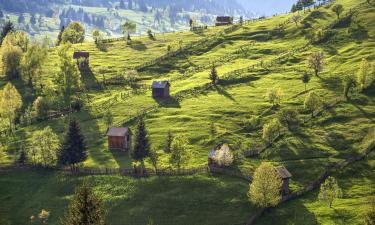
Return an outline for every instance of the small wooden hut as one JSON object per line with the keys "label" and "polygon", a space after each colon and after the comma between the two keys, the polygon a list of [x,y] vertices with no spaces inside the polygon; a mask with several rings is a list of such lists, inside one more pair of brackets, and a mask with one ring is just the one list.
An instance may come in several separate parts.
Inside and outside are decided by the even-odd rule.
{"label": "small wooden hut", "polygon": [[113,127],[108,129],[106,134],[108,138],[108,148],[111,150],[129,150],[131,147],[131,138],[132,134],[130,128],[124,127],[117,128]]}
{"label": "small wooden hut", "polygon": [[290,172],[283,166],[279,166],[274,168],[276,169],[276,170],[282,180],[282,186],[280,190],[281,194],[283,195],[287,195],[291,192],[289,186],[289,181],[292,176]]}
{"label": "small wooden hut", "polygon": [[217,16],[215,25],[218,26],[232,25],[233,23],[233,17],[227,16]]}
{"label": "small wooden hut", "polygon": [[89,67],[89,52],[85,52],[75,51],[73,55],[73,59],[75,59],[78,67],[80,69],[85,69]]}
{"label": "small wooden hut", "polygon": [[152,85],[152,96],[155,98],[169,98],[170,96],[170,83],[167,81],[154,81]]}

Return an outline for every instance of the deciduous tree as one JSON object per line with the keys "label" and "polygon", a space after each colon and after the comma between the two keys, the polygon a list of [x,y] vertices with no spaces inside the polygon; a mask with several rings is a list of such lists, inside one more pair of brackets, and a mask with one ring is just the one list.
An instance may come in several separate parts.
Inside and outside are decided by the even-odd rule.
{"label": "deciduous tree", "polygon": [[318,77],[319,77],[319,73],[323,70],[325,63],[325,57],[324,53],[320,52],[314,52],[316,53],[312,53],[308,59],[308,66],[313,70],[315,75]]}
{"label": "deciduous tree", "polygon": [[281,134],[282,129],[282,125],[278,119],[273,119],[273,120],[263,126],[263,133],[262,137],[268,144],[272,144]]}
{"label": "deciduous tree", "polygon": [[171,146],[171,150],[170,159],[169,158],[170,163],[179,169],[180,169],[185,162],[187,162],[190,156],[190,155],[188,151],[188,143],[187,139],[183,136],[179,135],[174,138]]}
{"label": "deciduous tree", "polygon": [[307,85],[309,82],[311,78],[310,77],[308,73],[304,73],[303,77],[302,75],[302,80],[305,86],[305,91],[307,91]]}
{"label": "deciduous tree", "polygon": [[8,120],[9,126],[9,130],[11,131],[13,130],[14,118],[15,120],[17,110],[21,108],[22,104],[22,100],[21,96],[17,90],[11,83],[7,83],[4,88],[0,93],[0,113],[1,117],[7,120]]}
{"label": "deciduous tree", "polygon": [[362,59],[362,61],[360,65],[360,67],[357,73],[357,82],[359,86],[360,91],[362,91],[367,88],[374,82],[375,78],[373,73],[375,72],[371,71],[371,65],[366,59]]}
{"label": "deciduous tree", "polygon": [[31,159],[34,164],[40,164],[44,166],[44,167],[57,165],[56,164],[57,160],[57,151],[60,146],[60,143],[58,137],[52,130],[50,127],[47,127],[40,131],[36,131],[33,133],[31,145],[31,150],[29,153],[29,158]]}
{"label": "deciduous tree", "polygon": [[344,10],[344,9],[343,5],[339,4],[337,4],[332,7],[332,11],[337,15],[337,19],[339,19],[341,14]]}
{"label": "deciduous tree", "polygon": [[342,191],[334,177],[328,177],[325,181],[320,187],[320,191],[318,197],[319,200],[323,202],[328,203],[330,208],[331,208],[334,200],[341,197],[342,195]]}
{"label": "deciduous tree", "polygon": [[77,65],[72,58],[68,53],[71,45],[64,45],[58,50],[58,54],[60,59],[59,68],[55,82],[56,82],[59,92],[63,100],[65,106],[70,108],[72,100],[72,95],[80,90],[80,74]]}
{"label": "deciduous tree", "polygon": [[121,29],[124,35],[126,40],[127,40],[127,44],[130,44],[131,40],[130,34],[136,32],[136,26],[137,28],[136,24],[130,21],[129,21],[125,22],[125,23],[121,25]]}
{"label": "deciduous tree", "polygon": [[371,197],[369,202],[370,206],[369,210],[366,212],[365,217],[365,224],[368,225],[375,225],[375,197]]}
{"label": "deciduous tree", "polygon": [[64,30],[61,37],[62,41],[62,43],[70,43],[74,44],[77,43],[81,43],[84,41],[85,37],[85,29],[83,25],[81,23],[77,22],[71,22]]}
{"label": "deciduous tree", "polygon": [[282,184],[282,181],[275,169],[271,164],[267,162],[263,162],[255,171],[252,182],[249,189],[248,194],[249,200],[254,204],[260,207],[268,207],[277,205],[281,199],[280,189]]}
{"label": "deciduous tree", "polygon": [[42,66],[47,56],[48,51],[45,47],[40,44],[36,43],[31,45],[27,48],[27,50],[23,55],[20,63],[22,70],[22,74],[23,76],[27,81],[30,87],[33,87],[33,82],[38,81],[40,77]]}
{"label": "deciduous tree", "polygon": [[314,112],[320,108],[321,108],[323,103],[319,95],[313,91],[311,91],[306,97],[304,103],[304,108],[309,111],[311,112],[311,116],[314,117]]}
{"label": "deciduous tree", "polygon": [[170,153],[171,151],[171,147],[173,140],[174,137],[173,136],[172,132],[169,130],[166,138],[164,150],[165,153]]}
{"label": "deciduous tree", "polygon": [[281,102],[282,96],[283,94],[281,88],[274,88],[276,87],[269,89],[267,93],[267,96],[270,103],[274,106],[276,106],[280,104]]}

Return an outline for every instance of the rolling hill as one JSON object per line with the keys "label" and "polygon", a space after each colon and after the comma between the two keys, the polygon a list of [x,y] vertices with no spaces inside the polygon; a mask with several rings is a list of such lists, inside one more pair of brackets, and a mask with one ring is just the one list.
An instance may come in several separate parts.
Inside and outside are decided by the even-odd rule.
{"label": "rolling hill", "polygon": [[[157,34],[153,40],[145,36],[135,37],[131,45],[127,45],[123,39],[110,39],[105,42],[106,51],[101,51],[91,42],[73,45],[71,51],[88,51],[90,55],[90,70],[81,74],[84,91],[84,109],[73,114],[80,122],[89,150],[89,156],[82,166],[89,168],[130,168],[133,162],[127,153],[108,150],[104,115],[110,108],[116,126],[128,126],[134,131],[138,117],[144,115],[152,147],[158,151],[160,168],[169,168],[169,155],[163,151],[166,137],[169,131],[176,135],[181,134],[188,138],[191,157],[183,168],[189,169],[207,166],[207,155],[217,143],[226,142],[240,156],[230,168],[233,172],[251,175],[261,162],[268,161],[275,165],[283,165],[292,173],[291,188],[295,193],[310,184],[329,168],[359,155],[366,149],[371,149],[363,161],[350,163],[344,168],[333,173],[343,190],[343,197],[335,202],[333,209],[318,201],[316,190],[282,204],[259,218],[259,224],[363,224],[363,214],[368,208],[367,198],[375,195],[374,162],[375,155],[371,151],[375,142],[373,134],[375,113],[375,90],[373,86],[363,93],[352,93],[350,100],[343,97],[343,75],[356,73],[363,58],[375,62],[375,7],[362,0],[338,0],[313,9],[297,12],[302,18],[296,24],[290,20],[293,14],[285,14],[269,18],[249,21],[244,24],[225,27],[211,27],[202,31],[181,31],[173,33]],[[247,200],[248,181],[227,175],[218,175],[202,173],[189,176],[137,178],[116,175],[104,176],[88,176],[96,192],[102,195],[108,209],[109,224],[148,224],[151,220],[155,224],[224,224],[245,224],[259,210]],[[31,171],[9,167],[0,168],[0,224],[24,224],[43,208],[51,211],[50,224],[56,224],[72,196],[74,187],[85,177],[66,176],[60,171]],[[10,164],[17,158],[20,147],[29,141],[33,132],[48,126],[62,139],[67,127],[68,115],[20,127],[12,137],[2,137],[1,164]],[[298,113],[298,126],[293,129],[283,128],[282,135],[271,145],[265,147],[261,127],[279,116],[282,109],[295,109]],[[163,101],[157,101],[151,97],[150,84],[156,80],[168,80],[171,84],[171,99]],[[53,80],[58,69],[57,47],[49,48],[48,59],[43,68],[43,82],[48,83]],[[314,52],[324,52],[326,64],[319,77],[313,76],[306,59]],[[304,100],[311,90],[318,93],[325,104],[313,117],[304,107]],[[12,81],[22,95],[25,108],[38,95],[19,81]],[[280,107],[275,107],[267,100],[267,92],[272,88],[279,88],[283,92]],[[137,70],[137,88],[123,83],[111,82],[133,70]],[[218,85],[212,85],[209,76],[212,65],[216,66],[219,78]],[[343,4],[344,10],[339,20],[332,9],[335,4]],[[305,72],[312,75],[306,91],[301,78]],[[259,123],[250,130],[246,125],[251,118],[257,118]],[[258,156],[244,157],[249,150],[259,151]],[[359,27],[362,35],[355,35],[352,30]],[[0,82],[2,88],[8,81],[3,77]],[[151,162],[147,161],[145,165],[151,169]],[[313,39],[311,33],[317,34]]]}

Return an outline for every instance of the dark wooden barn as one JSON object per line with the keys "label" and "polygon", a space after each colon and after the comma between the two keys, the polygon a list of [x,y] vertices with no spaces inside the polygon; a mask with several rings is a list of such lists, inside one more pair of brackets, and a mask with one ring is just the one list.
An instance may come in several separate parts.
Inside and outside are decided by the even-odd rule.
{"label": "dark wooden barn", "polygon": [[274,168],[276,169],[276,170],[282,180],[282,186],[280,190],[281,194],[283,195],[287,195],[291,192],[289,188],[289,181],[292,176],[290,172],[283,166],[279,166]]}
{"label": "dark wooden barn", "polygon": [[73,55],[73,59],[75,59],[78,67],[80,69],[85,69],[89,67],[89,52],[81,52],[75,51]]}
{"label": "dark wooden barn", "polygon": [[170,83],[167,81],[154,81],[152,85],[152,96],[155,98],[166,98],[170,97]]}
{"label": "dark wooden barn", "polygon": [[232,25],[233,23],[233,17],[227,16],[218,16],[216,19],[216,26]]}
{"label": "dark wooden barn", "polygon": [[125,127],[117,128],[111,127],[113,128],[108,128],[106,135],[107,135],[108,139],[108,146],[110,150],[129,150],[131,147],[131,138],[132,134],[130,129]]}

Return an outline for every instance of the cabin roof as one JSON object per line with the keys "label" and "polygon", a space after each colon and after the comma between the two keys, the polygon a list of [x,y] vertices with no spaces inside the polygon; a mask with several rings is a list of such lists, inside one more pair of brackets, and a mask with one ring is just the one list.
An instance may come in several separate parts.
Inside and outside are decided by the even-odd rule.
{"label": "cabin roof", "polygon": [[126,127],[120,127],[118,128],[114,127],[110,127],[112,128],[108,128],[106,135],[108,136],[117,137],[123,137],[130,133],[131,133],[130,129]]}
{"label": "cabin roof", "polygon": [[170,85],[168,81],[154,81],[152,84],[152,88],[161,89],[163,89]]}
{"label": "cabin roof", "polygon": [[74,52],[73,57],[74,59],[83,58],[89,58],[89,52],[80,52],[76,51],[78,52]]}
{"label": "cabin roof", "polygon": [[283,166],[277,166],[279,167],[275,167],[275,168],[279,175],[282,179],[287,179],[292,177],[291,173]]}

